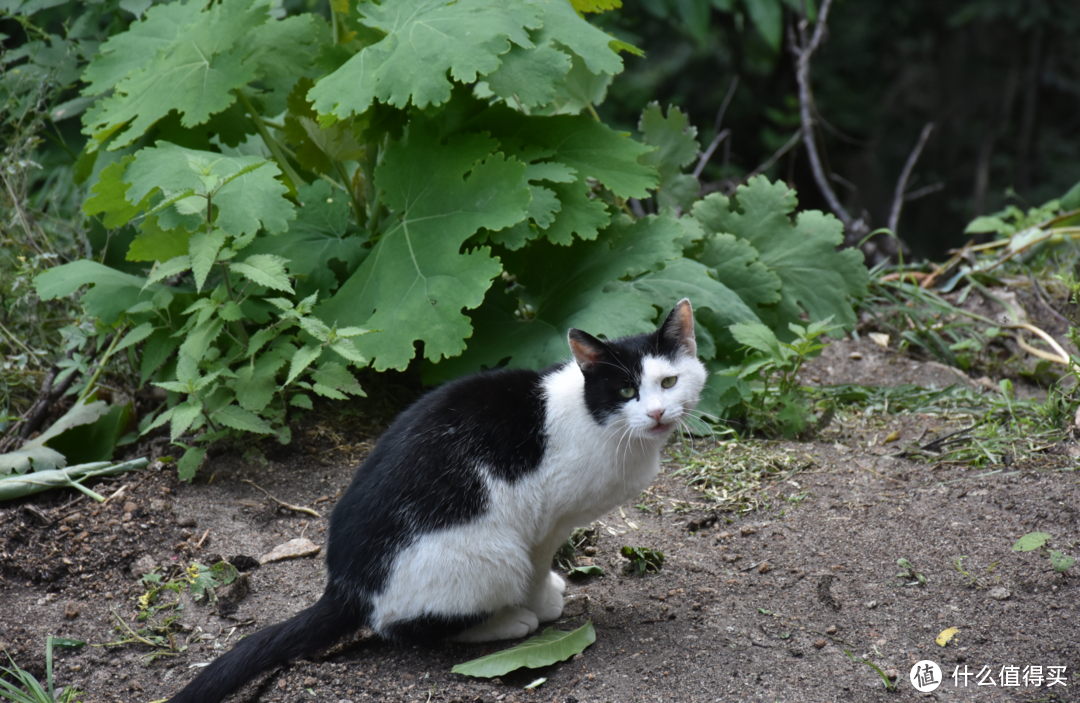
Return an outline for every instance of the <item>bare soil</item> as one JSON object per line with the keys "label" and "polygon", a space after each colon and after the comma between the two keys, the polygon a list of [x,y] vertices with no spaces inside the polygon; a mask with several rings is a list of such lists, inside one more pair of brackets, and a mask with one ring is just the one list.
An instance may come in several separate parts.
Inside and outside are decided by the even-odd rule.
{"label": "bare soil", "polygon": [[[832,425],[814,442],[770,443],[791,454],[805,470],[765,487],[764,508],[742,515],[681,509],[702,499],[666,466],[645,502],[658,513],[627,506],[598,522],[595,560],[607,575],[571,583],[565,618],[555,626],[566,631],[592,620],[598,639],[583,654],[542,670],[524,670],[490,681],[451,674],[452,665],[504,648],[504,644],[396,648],[365,632],[329,650],[266,673],[234,697],[233,701],[357,703],[361,701],[443,702],[804,701],[1080,701],[1080,564],[1065,575],[1055,573],[1045,553],[1011,551],[1018,537],[1035,530],[1051,533],[1053,547],[1080,558],[1080,475],[1071,441],[1024,462],[978,469],[892,457],[904,441],[943,435],[960,425],[937,415],[871,417],[857,426]],[[168,575],[194,559],[207,563],[240,555],[257,557],[300,535],[322,544],[333,503],[376,438],[337,420],[312,425],[262,466],[230,453],[211,459],[193,485],[178,483],[170,466],[104,481],[95,488],[104,495],[125,491],[102,507],[71,491],[51,491],[0,508],[0,643],[19,665],[41,676],[48,633],[98,645],[117,639],[113,612],[132,624],[138,611],[139,575],[155,567]],[[186,651],[145,664],[149,646],[88,647],[57,652],[56,682],[85,690],[85,703],[166,699],[240,636],[285,618],[318,599],[326,580],[320,556],[268,564],[247,572],[248,593],[232,609],[186,602],[178,642]],[[841,342],[805,373],[815,382],[946,385],[957,380],[953,370],[890,355],[869,343]],[[624,575],[622,545],[647,546],[668,556],[658,575]],[[1065,667],[1063,684],[1005,686],[1001,676],[1032,666]],[[918,693],[907,678],[912,665],[927,658],[940,665],[945,682],[933,693]],[[854,662],[844,651],[897,675],[897,691],[889,692],[870,665]],[[319,518],[284,509],[247,480],[285,502],[314,508]],[[945,648],[934,642],[950,626],[959,630]],[[914,575],[896,564],[901,557],[912,563]],[[902,437],[898,444],[883,443],[894,430]],[[548,679],[537,688],[523,688],[540,676]]]}

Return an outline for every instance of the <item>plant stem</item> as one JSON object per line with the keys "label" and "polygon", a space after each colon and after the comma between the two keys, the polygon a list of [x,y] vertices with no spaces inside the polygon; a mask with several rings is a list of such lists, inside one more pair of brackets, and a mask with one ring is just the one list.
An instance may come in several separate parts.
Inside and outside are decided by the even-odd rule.
{"label": "plant stem", "polygon": [[105,365],[119,342],[127,326],[126,321],[117,330],[105,354],[99,362],[92,376],[78,396],[76,403],[82,403],[92,390]]}
{"label": "plant stem", "polygon": [[297,191],[297,184],[307,185],[305,181],[299,177],[287,160],[276,140],[271,136],[265,124],[242,90],[238,88],[234,91],[243,104],[262,139],[273,155],[275,160],[281,169],[284,177],[288,182],[287,184],[292,192]]}
{"label": "plant stem", "polygon": [[[227,293],[232,301],[240,306],[240,301],[237,299],[231,286],[227,267],[225,266],[224,262],[217,262],[221,266],[223,278]],[[235,327],[240,336],[245,348],[250,340],[240,320],[232,322],[231,326]]]}

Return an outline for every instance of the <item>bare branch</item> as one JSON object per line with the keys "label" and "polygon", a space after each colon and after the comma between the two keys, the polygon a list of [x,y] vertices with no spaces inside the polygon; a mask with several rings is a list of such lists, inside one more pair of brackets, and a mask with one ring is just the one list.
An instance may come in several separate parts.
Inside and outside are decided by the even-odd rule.
{"label": "bare branch", "polygon": [[906,193],[903,198],[905,202],[910,202],[930,194],[943,190],[945,186],[943,182],[940,182],[931,184]]}
{"label": "bare branch", "polygon": [[723,118],[730,103],[740,80],[737,74],[733,78],[726,95],[718,111],[714,124],[713,132],[718,132],[722,123]]}
{"label": "bare branch", "polygon": [[851,230],[857,223],[840,202],[830,183],[821,162],[814,136],[814,128],[815,124],[812,92],[810,84],[810,58],[820,44],[825,30],[827,17],[832,0],[824,0],[819,11],[818,18],[812,37],[808,40],[806,34],[808,19],[804,16],[797,21],[799,39],[789,28],[789,46],[796,59],[795,70],[799,91],[799,106],[801,130],[815,181],[832,211],[842,222],[846,230]]}
{"label": "bare branch", "polygon": [[907,160],[895,187],[893,201],[888,222],[889,229],[896,235],[900,215],[905,198],[905,192],[910,175],[934,127],[933,123],[927,123],[924,127],[917,143]]}
{"label": "bare branch", "polygon": [[771,157],[756,168],[742,180],[747,180],[764,172],[779,160],[785,154],[798,143],[804,133],[800,127],[792,136],[789,140],[774,153]]}
{"label": "bare branch", "polygon": [[699,178],[704,168],[720,143],[732,134],[729,129],[724,129],[716,135],[706,150],[702,155],[692,174],[694,178]]}

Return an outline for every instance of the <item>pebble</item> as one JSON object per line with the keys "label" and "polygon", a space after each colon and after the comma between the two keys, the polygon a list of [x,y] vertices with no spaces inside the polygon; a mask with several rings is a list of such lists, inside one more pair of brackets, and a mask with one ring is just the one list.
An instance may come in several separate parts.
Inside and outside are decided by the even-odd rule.
{"label": "pebble", "polygon": [[157,566],[156,562],[152,556],[148,555],[142,555],[131,567],[131,573],[136,578],[141,578],[142,575],[151,573]]}
{"label": "pebble", "polygon": [[899,676],[899,671],[893,668],[885,669],[885,676],[892,681],[895,681]]}
{"label": "pebble", "polygon": [[758,567],[758,572],[762,574],[769,572],[773,568],[767,563],[763,563]]}
{"label": "pebble", "polygon": [[756,532],[755,528],[749,526],[745,526],[740,529],[740,533],[744,536],[749,536],[755,534]]}
{"label": "pebble", "polygon": [[131,501],[129,501],[124,504],[123,509],[123,513],[133,513],[138,509],[138,505]]}
{"label": "pebble", "polygon": [[168,505],[167,501],[159,498],[151,499],[150,506],[150,511],[157,513],[163,512],[168,509]]}
{"label": "pebble", "polygon": [[268,553],[259,558],[260,565],[289,559],[314,555],[320,551],[321,547],[306,538],[296,538],[276,547]]}
{"label": "pebble", "polygon": [[878,604],[876,600],[872,600],[868,602],[864,605],[869,609],[873,609],[876,608]]}
{"label": "pebble", "polygon": [[575,594],[565,598],[562,617],[576,617],[584,614],[590,601],[589,597],[584,594]]}
{"label": "pebble", "polygon": [[176,523],[179,527],[184,527],[193,528],[197,526],[197,522],[195,518],[191,516],[186,516],[178,519]]}
{"label": "pebble", "polygon": [[64,616],[66,619],[73,620],[80,615],[80,611],[75,603],[70,601],[65,604],[64,612]]}
{"label": "pebble", "polygon": [[826,640],[823,638],[816,640],[813,644],[814,647],[818,649],[822,649],[826,644]]}
{"label": "pebble", "polygon": [[838,627],[834,625],[830,625],[825,631],[826,634],[831,635],[835,635],[838,631]]}
{"label": "pebble", "polygon": [[1009,598],[1011,594],[1004,586],[998,586],[991,589],[988,594],[992,598],[999,601],[1003,601]]}

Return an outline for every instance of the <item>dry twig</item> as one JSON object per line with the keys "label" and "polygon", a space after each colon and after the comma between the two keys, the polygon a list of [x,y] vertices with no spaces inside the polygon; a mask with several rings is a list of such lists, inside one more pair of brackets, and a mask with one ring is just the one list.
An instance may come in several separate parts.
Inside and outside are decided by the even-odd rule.
{"label": "dry twig", "polygon": [[894,196],[887,227],[896,235],[901,210],[905,199],[905,191],[909,177],[933,129],[933,123],[927,123],[924,127],[917,143],[907,160],[895,187]]}
{"label": "dry twig", "polygon": [[244,479],[244,482],[249,484],[261,491],[268,497],[283,507],[290,510],[310,515],[316,518],[320,518],[321,516],[318,512],[312,509],[300,506],[293,505],[280,500],[261,487],[249,480]]}

